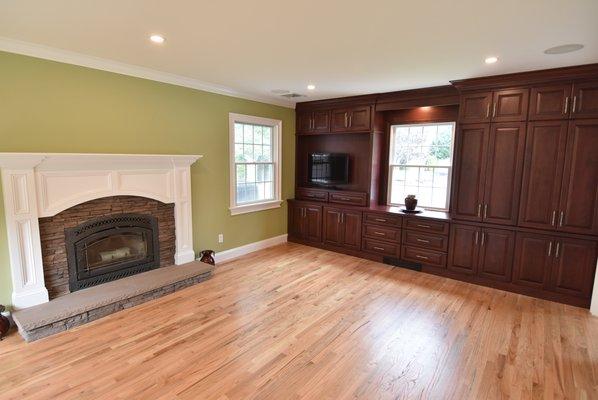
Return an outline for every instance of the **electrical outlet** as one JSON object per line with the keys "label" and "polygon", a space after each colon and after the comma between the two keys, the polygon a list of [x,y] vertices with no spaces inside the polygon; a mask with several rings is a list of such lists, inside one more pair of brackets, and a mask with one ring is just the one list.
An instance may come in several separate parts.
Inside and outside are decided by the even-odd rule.
{"label": "electrical outlet", "polygon": [[224,239],[223,234],[219,234],[218,237],[218,243],[223,243],[224,241]]}

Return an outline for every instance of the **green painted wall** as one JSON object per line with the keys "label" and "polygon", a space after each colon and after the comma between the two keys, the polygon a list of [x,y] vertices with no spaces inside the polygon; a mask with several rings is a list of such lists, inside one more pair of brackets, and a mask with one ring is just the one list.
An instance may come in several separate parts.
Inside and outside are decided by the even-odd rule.
{"label": "green painted wall", "polygon": [[[286,233],[286,202],[282,208],[235,216],[229,215],[228,126],[228,112],[234,112],[283,120],[282,189],[283,200],[292,196],[294,184],[294,141],[295,113],[290,109],[92,69],[7,53],[0,51],[0,152],[77,152],[122,153],[201,154],[205,156],[192,167],[194,247],[196,251],[208,248],[223,250]],[[10,304],[11,284],[3,206],[0,199],[0,304]],[[217,233],[224,233],[224,245],[217,244]]]}

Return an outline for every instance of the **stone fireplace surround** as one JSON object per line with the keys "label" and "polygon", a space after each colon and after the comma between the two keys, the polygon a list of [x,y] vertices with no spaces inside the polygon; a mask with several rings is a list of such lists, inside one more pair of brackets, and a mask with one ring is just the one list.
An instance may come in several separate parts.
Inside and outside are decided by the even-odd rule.
{"label": "stone fireplace surround", "polygon": [[111,198],[115,196],[133,196],[155,200],[161,203],[174,205],[175,244],[174,261],[177,266],[194,260],[195,254],[193,247],[192,228],[190,166],[202,156],[196,155],[148,155],[102,154],[34,153],[0,153],[0,164],[9,250],[12,285],[12,303],[17,310],[48,302],[49,296],[45,281],[43,254],[40,233],[40,217],[44,226],[44,218],[50,218],[72,207],[98,199]]}

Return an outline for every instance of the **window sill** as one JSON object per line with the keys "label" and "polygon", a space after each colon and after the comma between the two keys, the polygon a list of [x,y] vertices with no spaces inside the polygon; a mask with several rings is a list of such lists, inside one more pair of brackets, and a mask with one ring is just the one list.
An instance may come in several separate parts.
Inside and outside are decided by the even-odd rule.
{"label": "window sill", "polygon": [[280,208],[283,200],[274,200],[271,201],[260,203],[241,205],[229,208],[231,215],[236,215],[267,210],[269,209]]}

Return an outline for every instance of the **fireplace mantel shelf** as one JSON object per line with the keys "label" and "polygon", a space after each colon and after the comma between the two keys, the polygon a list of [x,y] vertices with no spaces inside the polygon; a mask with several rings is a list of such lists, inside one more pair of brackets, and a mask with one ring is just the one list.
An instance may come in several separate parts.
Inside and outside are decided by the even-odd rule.
{"label": "fireplace mantel shelf", "polygon": [[122,195],[146,197],[165,203],[175,203],[176,252],[174,261],[177,265],[192,261],[195,255],[193,248],[191,204],[191,178],[190,167],[201,155],[133,154],[39,153],[0,153],[0,163],[13,287],[12,300],[15,308],[25,308],[48,301],[48,293],[44,284],[44,280],[38,218],[52,216],[75,205],[99,198]]}

